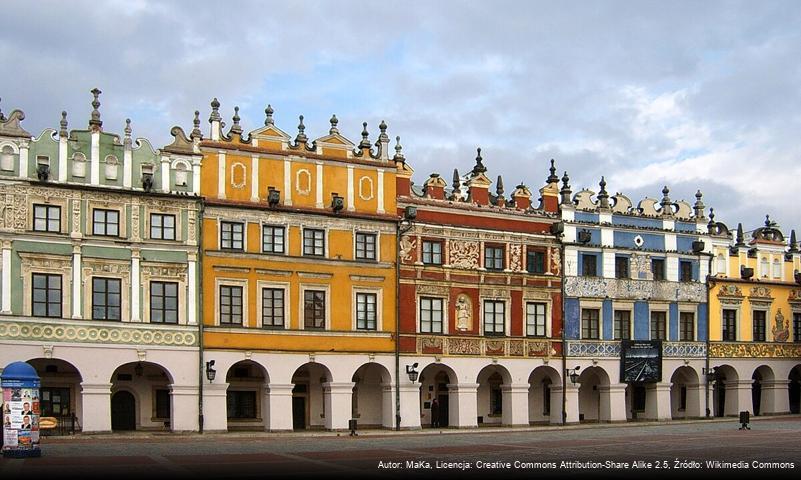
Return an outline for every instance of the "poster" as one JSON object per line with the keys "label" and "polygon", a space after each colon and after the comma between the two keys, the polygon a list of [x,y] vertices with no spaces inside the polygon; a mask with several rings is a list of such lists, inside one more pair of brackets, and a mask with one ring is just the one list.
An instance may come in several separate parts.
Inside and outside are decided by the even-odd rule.
{"label": "poster", "polygon": [[657,340],[648,341],[622,340],[621,345],[621,382],[628,383],[643,383],[660,382],[662,378],[661,363],[662,365],[662,353],[661,341]]}
{"label": "poster", "polygon": [[10,447],[30,448],[39,444],[39,430],[40,402],[38,390],[34,388],[8,387],[3,389],[3,405],[2,410],[3,414],[4,440],[4,447]]}

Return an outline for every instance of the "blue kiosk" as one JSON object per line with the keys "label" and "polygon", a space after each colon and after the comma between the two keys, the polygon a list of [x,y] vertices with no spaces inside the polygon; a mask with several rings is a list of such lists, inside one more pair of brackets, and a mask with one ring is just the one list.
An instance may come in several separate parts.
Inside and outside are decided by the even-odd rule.
{"label": "blue kiosk", "polygon": [[35,369],[26,362],[13,362],[5,367],[0,377],[0,383],[3,393],[3,442],[2,453],[4,457],[13,458],[40,457],[41,453],[39,443],[40,391],[40,379]]}

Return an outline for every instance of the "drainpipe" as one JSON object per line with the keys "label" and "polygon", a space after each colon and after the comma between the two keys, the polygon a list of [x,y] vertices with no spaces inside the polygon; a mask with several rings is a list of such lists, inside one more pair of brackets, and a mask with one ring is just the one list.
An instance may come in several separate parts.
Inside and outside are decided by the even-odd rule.
{"label": "drainpipe", "polygon": [[565,281],[566,277],[565,264],[565,250],[564,243],[560,242],[561,266],[560,277],[561,299],[562,322],[561,335],[562,376],[562,426],[566,425],[566,393],[567,379],[566,374],[567,370],[566,365],[566,335],[565,331],[566,321],[565,296]]}
{"label": "drainpipe", "polygon": [[202,272],[203,258],[203,253],[202,234],[205,203],[202,197],[201,197],[197,232],[198,244],[197,265],[198,263],[196,275],[200,277],[196,283],[198,292],[197,298],[196,313],[198,325],[199,339],[199,361],[198,376],[199,380],[198,399],[198,409],[199,414],[198,418],[199,432],[201,435],[204,431],[203,393],[205,365],[204,360],[203,316],[202,314],[203,296],[203,287],[202,282],[203,276]]}
{"label": "drainpipe", "polygon": [[400,219],[396,225],[396,243],[395,266],[395,273],[396,277],[395,286],[395,312],[396,316],[395,329],[395,413],[396,431],[400,431],[401,414],[400,413],[400,325],[400,255],[401,221]]}
{"label": "drainpipe", "polygon": [[710,320],[710,293],[711,289],[710,287],[714,282],[713,277],[711,273],[714,256],[710,256],[708,260],[708,271],[706,289],[707,304],[706,313],[706,347],[704,380],[705,388],[706,419],[710,418],[710,408],[709,387],[710,379],[709,375],[710,367],[710,335],[711,331]]}

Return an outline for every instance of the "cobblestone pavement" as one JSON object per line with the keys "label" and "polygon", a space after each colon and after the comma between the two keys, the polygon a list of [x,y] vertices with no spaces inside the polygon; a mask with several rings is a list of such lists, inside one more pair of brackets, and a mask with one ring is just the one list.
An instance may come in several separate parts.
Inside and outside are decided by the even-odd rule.
{"label": "cobblestone pavement", "polygon": [[[380,476],[388,478],[404,478],[417,476],[458,477],[496,475],[533,477],[547,475],[586,473],[609,473],[609,466],[618,474],[648,475],[697,473],[711,470],[755,474],[757,470],[773,467],[769,476],[798,477],[801,466],[801,415],[754,419],[751,430],[741,431],[735,419],[689,422],[589,425],[524,429],[493,429],[408,432],[366,431],[355,437],[327,432],[296,434],[237,433],[197,435],[150,434],[79,436],[71,438],[48,437],[43,441],[41,459],[0,459],[0,478],[57,476],[61,477],[161,477],[184,478],[249,476],[253,477],[294,476]],[[717,468],[708,462],[724,462]]]}

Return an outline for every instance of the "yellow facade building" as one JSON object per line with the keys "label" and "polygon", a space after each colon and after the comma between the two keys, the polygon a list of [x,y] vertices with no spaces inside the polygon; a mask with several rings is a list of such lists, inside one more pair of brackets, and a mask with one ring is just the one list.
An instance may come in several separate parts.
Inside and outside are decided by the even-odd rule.
{"label": "yellow facade building", "polygon": [[371,144],[366,123],[358,146],[339,134],[335,115],[327,135],[312,141],[306,136],[302,115],[295,139],[274,125],[272,108],[268,106],[264,126],[245,135],[236,110],[230,130],[224,134],[217,99],[212,102],[210,138],[202,140],[201,193],[204,197],[202,261],[203,283],[203,344],[208,368],[219,373],[204,389],[205,430],[254,429],[276,431],[313,428],[345,429],[352,417],[364,426],[393,427],[394,415],[396,240],[395,163],[388,151],[390,141],[382,121],[378,142]]}

